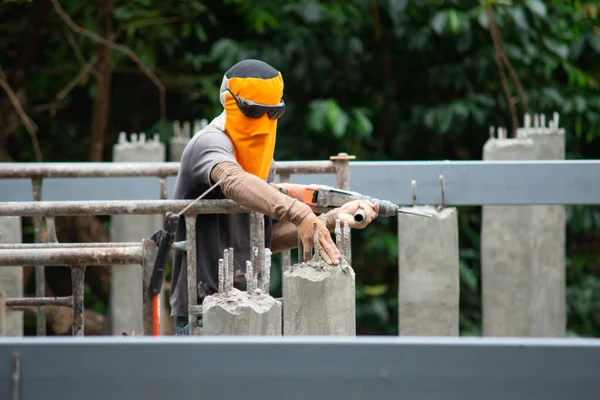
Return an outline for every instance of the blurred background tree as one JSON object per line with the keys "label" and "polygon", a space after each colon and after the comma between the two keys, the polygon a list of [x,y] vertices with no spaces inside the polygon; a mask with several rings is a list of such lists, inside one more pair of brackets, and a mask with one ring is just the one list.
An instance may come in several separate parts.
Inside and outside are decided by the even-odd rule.
{"label": "blurred background tree", "polygon": [[[50,0],[5,0],[0,6],[0,161],[111,161],[111,149],[120,131],[159,133],[164,143],[172,136],[171,121],[212,118],[219,113],[218,88],[224,71],[242,58],[260,58],[283,72],[288,113],[280,122],[276,157],[280,160],[324,159],[343,150],[362,160],[478,160],[490,126],[506,126],[510,132],[526,111],[561,115],[561,125],[566,129],[568,158],[597,158],[600,153],[600,28],[597,1],[570,0],[329,0],[183,1],[130,0],[64,1]],[[397,252],[395,221],[383,218],[365,230],[354,232],[354,267],[357,271],[359,334],[397,334]],[[596,207],[568,207],[568,330],[571,335],[600,336],[600,214]],[[479,258],[480,207],[460,207],[461,334],[480,335],[481,318]],[[106,235],[104,219],[62,219],[62,236],[73,241]],[[105,312],[109,278],[106,272],[88,278],[88,306],[100,315]],[[55,272],[49,274],[50,288],[60,293],[62,278]]]}

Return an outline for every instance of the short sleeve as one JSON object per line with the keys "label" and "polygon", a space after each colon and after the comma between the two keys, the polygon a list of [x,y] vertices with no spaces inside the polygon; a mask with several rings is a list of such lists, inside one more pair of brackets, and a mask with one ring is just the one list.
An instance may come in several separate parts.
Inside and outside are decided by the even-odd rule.
{"label": "short sleeve", "polygon": [[218,163],[225,162],[236,162],[232,143],[228,136],[219,130],[208,130],[197,137],[193,146],[190,150],[189,159],[190,175],[193,185],[202,185],[211,186],[213,183],[210,178],[211,171]]}

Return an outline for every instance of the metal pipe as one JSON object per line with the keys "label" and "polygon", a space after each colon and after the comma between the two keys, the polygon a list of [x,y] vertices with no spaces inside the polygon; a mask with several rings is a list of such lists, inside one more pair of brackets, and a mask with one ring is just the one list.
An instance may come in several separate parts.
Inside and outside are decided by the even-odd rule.
{"label": "metal pipe", "polygon": [[197,278],[197,265],[196,242],[196,215],[185,215],[185,222],[187,233],[187,238],[188,244],[186,257],[187,269],[188,306],[189,336],[199,335],[198,322],[198,318],[191,311],[198,303]]}
{"label": "metal pipe", "polygon": [[[162,200],[122,201],[58,201],[36,202],[8,202],[0,204],[0,216],[57,216],[80,215],[140,215],[163,214],[168,211],[178,213],[194,200]],[[188,209],[185,214],[238,214],[249,213],[247,209],[230,200],[200,200]]]}
{"label": "metal pipe", "polygon": [[34,265],[41,264],[54,266],[77,265],[96,265],[119,264],[140,264],[142,260],[142,246],[134,247],[112,248],[108,247],[86,248],[60,248],[38,249],[33,250],[27,249],[8,249],[0,252],[0,267],[4,266],[25,265]]}
{"label": "metal pipe", "polygon": [[112,247],[116,248],[121,247],[133,247],[140,246],[140,242],[94,242],[90,243],[29,243],[7,244],[0,244],[0,250],[21,249],[34,249],[75,248],[85,248],[108,247]]}
{"label": "metal pipe", "polygon": [[55,306],[63,306],[72,307],[72,296],[66,296],[64,297],[37,297],[15,298],[10,298],[6,299],[6,307],[38,307],[50,305]]}
{"label": "metal pipe", "polygon": [[[36,297],[41,297],[45,296],[45,265],[35,265],[35,293]],[[46,319],[44,306],[36,310],[36,328],[37,336],[46,336]],[[41,201],[42,180],[38,178],[32,179],[33,204]],[[34,217],[34,240],[37,244],[42,242],[42,216],[39,215]]]}
{"label": "metal pipe", "polygon": [[154,241],[150,239],[144,239],[143,244],[142,272],[143,314],[143,328],[145,336],[153,336],[153,310],[152,297],[150,291],[150,283],[154,265],[156,259],[158,248]]}
{"label": "metal pipe", "polygon": [[[164,177],[175,176],[179,173],[180,162],[146,162],[142,163],[128,162],[82,162],[78,163],[3,163],[0,167],[0,179],[32,179],[55,178],[102,177]],[[278,173],[310,174],[317,173],[335,173],[335,168],[332,161],[310,160],[308,161],[280,161],[273,163]]]}
{"label": "metal pipe", "polygon": [[80,266],[71,267],[72,291],[73,294],[71,298],[72,300],[73,315],[72,326],[72,336],[84,336],[84,285],[85,267]]}

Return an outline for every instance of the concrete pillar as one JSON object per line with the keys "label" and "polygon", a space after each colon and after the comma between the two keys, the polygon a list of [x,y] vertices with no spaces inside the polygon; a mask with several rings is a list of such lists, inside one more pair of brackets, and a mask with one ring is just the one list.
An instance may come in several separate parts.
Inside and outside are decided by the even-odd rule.
{"label": "concrete pillar", "polygon": [[[305,336],[310,335],[333,336],[356,336],[356,328],[355,273],[345,259],[349,251],[349,228],[344,229],[344,241],[340,240],[339,222],[336,234],[336,243],[344,256],[341,264],[335,266],[325,263],[316,251],[312,259],[307,262],[297,263],[283,272],[282,288],[284,303],[284,336],[294,335]],[[348,242],[348,247],[342,244]],[[314,241],[319,241],[317,236]]]}
{"label": "concrete pillar", "polygon": [[[112,267],[111,294],[111,334],[119,335],[125,332],[130,336],[133,332],[141,335],[143,331],[142,270],[141,265],[117,265]],[[126,135],[122,133],[117,144],[113,147],[113,162],[165,162],[165,147],[163,143],[159,142],[157,134],[152,140],[146,140],[145,135],[131,134],[131,140],[127,141]],[[115,242],[141,242],[145,238],[149,238],[162,227],[163,215],[119,215],[112,217],[110,229],[111,240]]]}
{"label": "concrete pillar", "polygon": [[456,208],[443,208],[439,211],[434,206],[411,207],[412,210],[430,214],[430,218],[422,216],[400,213],[398,217],[399,311],[399,336],[459,336],[459,292],[458,215]]}
{"label": "concrete pillar", "polygon": [[[566,220],[564,206],[483,206],[481,243],[483,334],[487,336],[532,337],[564,337],[566,330],[565,278],[566,236]],[[558,128],[558,121],[552,121],[550,129],[545,127],[545,118],[536,117],[533,129],[530,118],[526,115],[524,128],[518,129],[517,138],[508,139],[502,134],[497,138],[491,137],[484,147],[484,160],[523,160],[564,159],[564,131]]]}
{"label": "concrete pillar", "polygon": [[[269,273],[271,257],[269,251],[265,255],[266,262],[262,267],[262,280],[258,280],[259,274],[255,273],[253,263],[249,261],[246,262],[246,271],[247,291],[241,291],[233,287],[234,273],[234,253],[233,248],[224,250],[224,258],[219,260],[219,292],[205,298],[202,305],[203,321],[203,335],[281,336],[282,330],[282,310],[281,303],[269,295]],[[252,257],[253,261],[258,258]]]}
{"label": "concrete pillar", "polygon": [[[22,266],[0,267],[0,292],[4,292],[7,298],[23,297],[23,270]],[[9,244],[22,243],[22,226],[20,217],[0,217],[0,243]],[[23,312],[7,308],[6,312],[5,325],[6,329],[4,335],[7,336],[23,336],[24,332]]]}
{"label": "concrete pillar", "polygon": [[195,122],[192,131],[190,126],[190,122],[186,121],[182,124],[178,121],[173,122],[173,130],[174,136],[169,141],[169,160],[173,162],[180,162],[183,151],[193,135],[194,135],[207,125],[207,119],[193,121]]}

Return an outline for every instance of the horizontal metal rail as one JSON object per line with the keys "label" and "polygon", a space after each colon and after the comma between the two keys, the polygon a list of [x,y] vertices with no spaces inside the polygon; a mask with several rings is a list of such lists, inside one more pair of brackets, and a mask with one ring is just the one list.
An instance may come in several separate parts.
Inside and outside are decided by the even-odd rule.
{"label": "horizontal metal rail", "polygon": [[[83,162],[79,163],[0,163],[0,179],[66,178],[89,177],[160,177],[177,176],[180,166],[180,162],[146,162],[134,163],[112,162]],[[283,161],[275,162],[275,167],[278,174],[296,174],[335,173],[335,166],[334,161]]]}
{"label": "horizontal metal rail", "polygon": [[[85,215],[139,215],[162,214],[168,211],[177,213],[181,211],[194,200],[146,200],[144,201],[71,201],[49,202],[45,201],[33,202],[14,202],[0,203],[0,216],[62,216]],[[250,211],[230,200],[200,200],[187,210],[185,214],[236,214],[246,213]]]}
{"label": "horizontal metal rail", "polygon": [[93,242],[91,243],[24,243],[4,244],[0,244],[0,250],[7,249],[42,249],[53,248],[86,248],[109,247],[136,247],[141,245],[137,242]]}
{"label": "horizontal metal rail", "polygon": [[20,248],[16,249],[3,249],[0,252],[0,266],[29,265],[59,266],[68,265],[84,265],[131,264],[141,264],[143,256],[143,249],[141,244],[137,247],[105,247],[83,248],[38,248],[33,251],[29,249]]}
{"label": "horizontal metal rail", "polygon": [[[24,400],[47,400],[52,393],[60,393],[60,400],[101,400],[126,397],[130,400],[209,398],[241,398],[246,400],[305,399],[350,400],[376,399],[447,400],[501,400],[512,399],[535,400],[600,399],[600,340],[575,338],[551,340],[536,339],[367,337],[350,338],[334,337],[198,337],[127,337],[89,337],[78,340],[67,338],[4,338],[0,343],[0,393],[11,393],[11,387],[21,388]],[[16,375],[12,357],[20,357],[20,381],[10,380]]]}
{"label": "horizontal metal rail", "polygon": [[16,298],[10,298],[5,301],[7,306],[16,308],[19,307],[36,307],[49,305],[58,306],[63,306],[72,307],[72,296],[68,296],[64,297],[38,297]]}

